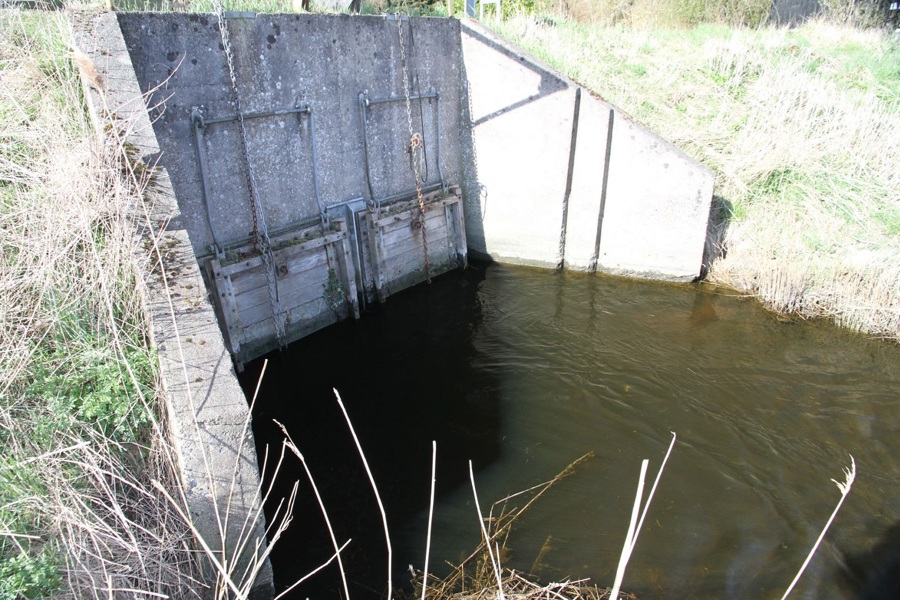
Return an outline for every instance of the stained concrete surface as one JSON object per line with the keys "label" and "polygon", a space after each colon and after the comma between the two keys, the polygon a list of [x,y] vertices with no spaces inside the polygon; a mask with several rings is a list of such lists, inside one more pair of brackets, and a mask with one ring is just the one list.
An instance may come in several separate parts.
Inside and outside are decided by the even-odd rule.
{"label": "stained concrete surface", "polygon": [[[367,196],[359,95],[365,93],[372,99],[435,91],[440,95],[441,169],[448,183],[461,179],[460,132],[464,129],[461,105],[459,22],[445,19],[364,17],[345,15],[261,15],[226,19],[244,113],[291,108],[304,101],[314,112],[319,191],[325,207]],[[235,115],[236,109],[217,20],[214,15],[128,14],[118,16],[142,90],[147,95],[162,152],[158,160],[167,166],[197,255],[203,255],[213,240],[206,215],[190,116],[195,107],[207,118]],[[270,231],[319,215],[313,184],[312,138],[308,119],[290,115],[247,120],[249,159],[241,152],[237,122],[208,125],[204,138],[209,158],[209,216],[219,242],[246,238],[251,230],[247,161],[251,162]],[[368,120],[373,199],[414,191],[415,181],[406,150],[410,138],[405,101],[370,106]],[[427,158],[427,185],[438,182],[437,135],[434,125],[435,100],[411,101],[412,129],[424,135]],[[405,83],[401,57],[401,36],[412,84]]]}

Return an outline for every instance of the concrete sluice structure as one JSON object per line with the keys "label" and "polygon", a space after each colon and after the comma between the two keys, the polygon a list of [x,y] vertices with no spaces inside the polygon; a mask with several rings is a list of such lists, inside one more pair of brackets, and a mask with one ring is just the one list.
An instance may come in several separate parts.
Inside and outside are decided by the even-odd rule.
{"label": "concrete sluice structure", "polygon": [[155,250],[148,267],[147,298],[189,515],[218,561],[233,565],[236,580],[252,576],[258,597],[271,596],[273,578],[267,564],[245,576],[245,566],[264,555],[264,525],[259,506],[259,475],[246,402],[234,375],[234,367],[341,319],[359,318],[361,306],[466,264],[469,255],[506,262],[686,282],[699,276],[713,185],[712,172],[584,89],[474,24],[451,19],[328,15],[225,13],[233,78],[216,15],[106,13],[74,15],[75,40],[97,70],[83,75],[99,131],[120,130],[141,161],[155,168],[146,235]]}

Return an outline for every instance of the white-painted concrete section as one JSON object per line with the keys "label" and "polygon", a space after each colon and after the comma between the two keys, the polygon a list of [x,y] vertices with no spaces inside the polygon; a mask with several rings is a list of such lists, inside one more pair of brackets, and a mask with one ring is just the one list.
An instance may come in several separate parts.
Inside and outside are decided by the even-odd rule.
{"label": "white-painted concrete section", "polygon": [[620,275],[684,281],[696,278],[699,273],[713,187],[713,176],[708,170],[640,125],[621,118],[614,123],[607,199],[602,227],[598,269]]}
{"label": "white-painted concrete section", "polygon": [[470,250],[507,262],[568,268],[671,281],[690,281],[699,275],[714,178],[712,172],[671,144],[548,67],[475,23],[465,22],[462,27],[464,61],[470,89],[478,182],[485,187],[486,197],[474,202],[476,190],[467,190],[473,199],[467,207]]}

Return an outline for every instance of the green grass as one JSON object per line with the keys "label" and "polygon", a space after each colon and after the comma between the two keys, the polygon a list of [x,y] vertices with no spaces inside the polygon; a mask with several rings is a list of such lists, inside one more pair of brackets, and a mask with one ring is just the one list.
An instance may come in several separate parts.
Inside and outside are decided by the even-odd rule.
{"label": "green grass", "polygon": [[119,588],[180,593],[194,585],[187,526],[173,515],[167,500],[150,487],[151,478],[174,484],[172,458],[157,422],[157,361],[146,339],[147,324],[140,295],[137,245],[128,206],[139,205],[142,189],[130,178],[123,149],[113,140],[102,140],[93,129],[86,109],[64,13],[7,9],[0,12],[0,217],[0,584],[0,599],[45,598],[60,594],[74,597],[101,596],[93,576]]}

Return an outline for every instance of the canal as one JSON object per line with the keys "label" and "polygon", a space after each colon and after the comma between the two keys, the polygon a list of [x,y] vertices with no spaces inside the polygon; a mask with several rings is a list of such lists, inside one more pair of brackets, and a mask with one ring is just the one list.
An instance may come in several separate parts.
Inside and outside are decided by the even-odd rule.
{"label": "canal", "polygon": [[[876,564],[891,547],[891,527],[900,520],[900,440],[896,408],[900,386],[900,347],[841,330],[826,323],[782,320],[732,292],[476,263],[464,272],[454,272],[368,308],[360,321],[336,324],[271,355],[253,415],[259,454],[279,452],[282,436],[274,420],[284,424],[311,467],[340,542],[353,538],[343,555],[352,598],[383,597],[386,561],[381,521],[365,472],[331,388],[340,391],[379,486],[393,537],[395,586],[407,585],[409,565],[422,569],[429,493],[432,439],[438,443],[437,492],[431,565],[441,575],[473,549],[481,537],[468,478],[468,460],[473,461],[481,506],[549,479],[578,457],[595,453],[518,519],[504,564],[547,582],[588,577],[600,585],[611,586],[629,520],[641,459],[648,458],[654,475],[674,431],[679,435],[625,576],[624,589],[644,598],[746,598],[781,597],[841,495],[833,482],[854,455],[860,472],[826,539],[792,597],[831,599],[859,597],[846,574],[856,563]],[[300,462],[288,457],[276,478],[275,495],[286,495],[294,481],[301,480],[295,519],[271,556],[280,590],[328,558],[334,551]],[[294,597],[339,597],[340,577],[333,565],[296,589]],[[262,360],[249,364],[241,378],[249,397],[262,369]]]}

